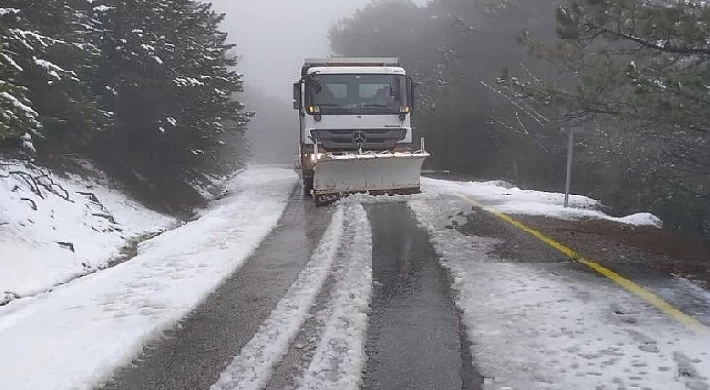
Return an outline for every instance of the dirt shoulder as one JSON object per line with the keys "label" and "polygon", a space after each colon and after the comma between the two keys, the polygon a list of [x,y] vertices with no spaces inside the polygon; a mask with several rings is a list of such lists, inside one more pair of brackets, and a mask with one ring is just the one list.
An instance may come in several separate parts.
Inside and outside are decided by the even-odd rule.
{"label": "dirt shoulder", "polygon": [[657,270],[702,282],[706,287],[710,286],[710,242],[687,237],[671,231],[649,227],[639,227],[602,220],[584,220],[570,221],[544,217],[516,215],[515,218],[537,230],[574,249],[578,252],[612,269],[616,266],[631,264],[642,264]]}

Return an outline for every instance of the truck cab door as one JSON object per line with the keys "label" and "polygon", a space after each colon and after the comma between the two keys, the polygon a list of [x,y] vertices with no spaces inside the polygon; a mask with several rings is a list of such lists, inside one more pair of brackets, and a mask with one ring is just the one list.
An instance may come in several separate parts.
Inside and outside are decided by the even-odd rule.
{"label": "truck cab door", "polygon": [[298,82],[293,84],[293,109],[296,110],[301,111],[302,103],[302,93],[301,82]]}

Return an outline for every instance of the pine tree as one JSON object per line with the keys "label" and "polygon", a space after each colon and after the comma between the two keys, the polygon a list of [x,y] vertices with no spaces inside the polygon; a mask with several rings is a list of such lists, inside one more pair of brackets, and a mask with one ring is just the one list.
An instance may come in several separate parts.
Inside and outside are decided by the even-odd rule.
{"label": "pine tree", "polygon": [[661,2],[656,3],[637,0],[616,0],[601,2],[593,0],[574,0],[557,10],[558,34],[568,49],[587,62],[579,69],[582,73],[578,87],[566,102],[586,111],[612,114],[634,119],[642,119],[659,124],[682,127],[701,133],[710,133],[710,49],[707,44],[710,33],[710,9],[704,1]]}
{"label": "pine tree", "polygon": [[159,163],[163,169],[177,174],[189,167],[210,167],[217,162],[215,154],[223,142],[221,138],[225,132],[243,128],[247,121],[246,113],[239,113],[240,104],[232,98],[233,93],[242,91],[243,77],[232,69],[237,60],[228,53],[234,46],[226,43],[226,34],[217,29],[223,17],[212,10],[210,5],[189,0],[152,1],[144,0],[105,0],[93,3],[102,26],[100,47],[104,55],[99,63],[94,90],[101,95],[103,104],[115,114],[115,125],[105,140],[112,149],[128,154],[133,163],[144,166]]}
{"label": "pine tree", "polygon": [[85,13],[91,4],[86,0],[47,0],[28,2],[20,0],[9,0],[4,3],[9,6],[0,29],[2,36],[3,60],[7,65],[0,79],[8,90],[4,98],[21,111],[24,116],[14,115],[14,124],[7,122],[7,135],[14,136],[24,134],[25,145],[29,145],[30,134],[40,137],[43,145],[55,147],[67,146],[79,143],[97,127],[97,109],[82,77],[89,66],[94,48],[86,38],[91,25]]}
{"label": "pine tree", "polygon": [[42,126],[38,119],[39,115],[35,109],[34,104],[27,96],[28,88],[22,85],[22,78],[28,65],[23,55],[27,53],[36,51],[37,42],[26,38],[21,27],[25,27],[26,23],[21,14],[21,9],[15,8],[0,8],[0,142],[12,138],[19,140],[19,136],[23,134],[39,134]]}

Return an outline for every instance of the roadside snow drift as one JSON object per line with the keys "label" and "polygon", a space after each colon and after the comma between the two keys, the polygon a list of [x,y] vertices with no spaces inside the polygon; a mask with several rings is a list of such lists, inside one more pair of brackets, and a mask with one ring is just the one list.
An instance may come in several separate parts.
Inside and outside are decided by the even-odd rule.
{"label": "roadside snow drift", "polygon": [[456,303],[462,313],[470,341],[473,360],[484,381],[483,390],[522,389],[531,390],[600,389],[708,389],[710,369],[710,335],[688,329],[613,283],[590,272],[582,272],[572,263],[526,263],[498,257],[493,252],[496,245],[501,244],[500,239],[463,235],[457,230],[444,227],[450,222],[447,217],[469,206],[460,199],[448,196],[435,203],[415,198],[409,204],[421,225],[425,227],[443,266],[447,268],[453,277]]}
{"label": "roadside snow drift", "polygon": [[115,368],[125,364],[140,353],[144,345],[174,325],[194,308],[229,275],[240,267],[277,223],[286,206],[297,177],[292,170],[272,167],[260,167],[247,170],[228,183],[230,194],[216,203],[197,220],[142,244],[137,257],[115,267],[74,281],[48,294],[16,301],[0,309],[0,376],[3,389],[50,389],[91,388],[107,378]]}
{"label": "roadside snow drift", "polygon": [[122,250],[131,240],[147,234],[157,232],[174,223],[174,219],[149,210],[129,198],[119,190],[111,189],[97,170],[95,179],[87,179],[76,176],[60,178],[40,168],[17,161],[0,162],[0,305],[16,298],[43,292],[56,285],[104,267],[112,260],[120,256]]}
{"label": "roadside snow drift", "polygon": [[598,201],[584,196],[576,195],[570,195],[570,208],[564,208],[564,194],[519,189],[505,182],[500,181],[480,182],[459,182],[426,178],[422,178],[422,187],[425,193],[432,194],[456,194],[469,196],[484,205],[505,213],[527,215],[546,216],[570,220],[586,218],[603,219],[636,226],[650,226],[661,227],[663,221],[649,213],[640,213],[620,218],[610,216],[598,210],[602,206]]}

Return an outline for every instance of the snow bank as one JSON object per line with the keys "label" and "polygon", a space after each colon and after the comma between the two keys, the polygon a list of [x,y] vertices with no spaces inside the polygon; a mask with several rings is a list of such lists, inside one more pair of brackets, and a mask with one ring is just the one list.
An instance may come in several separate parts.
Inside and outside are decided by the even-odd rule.
{"label": "snow bank", "polygon": [[543,390],[640,388],[677,389],[708,389],[710,372],[710,334],[695,333],[609,281],[590,272],[580,272],[576,266],[567,263],[527,264],[498,258],[490,253],[500,240],[466,235],[444,227],[449,224],[447,217],[467,206],[461,200],[451,197],[442,197],[437,203],[414,198],[410,204],[420,223],[427,228],[431,241],[443,264],[452,273],[457,306],[461,311],[472,346],[471,353],[479,373],[484,376],[484,390],[515,389]]}
{"label": "snow bank", "polygon": [[122,250],[131,239],[151,232],[155,232],[175,223],[174,219],[147,209],[131,199],[119,190],[112,189],[98,171],[96,178],[86,179],[76,176],[61,178],[39,168],[16,161],[0,162],[0,258],[0,302],[45,291],[54,286],[106,266],[111,260],[117,258]]}
{"label": "snow bank", "polygon": [[293,171],[281,168],[250,168],[229,182],[230,194],[217,202],[197,220],[164,234],[141,245],[138,256],[131,261],[77,280],[56,289],[52,293],[13,302],[0,309],[0,377],[5,389],[49,389],[90,388],[106,378],[115,368],[126,364],[141,352],[144,345],[172,326],[193,309],[230,274],[240,267],[277,223],[287,204],[289,195],[297,178]]}
{"label": "snow bank", "polygon": [[481,182],[458,182],[426,178],[422,178],[422,188],[425,193],[434,194],[459,194],[469,196],[486,206],[492,207],[499,211],[511,214],[516,214],[542,216],[571,220],[587,218],[602,219],[637,226],[649,226],[662,227],[662,221],[654,215],[647,213],[642,213],[620,218],[610,216],[598,210],[601,206],[599,201],[581,195],[571,195],[569,201],[570,208],[564,208],[564,194],[519,189],[506,182],[499,181]]}
{"label": "snow bank", "polygon": [[620,218],[615,218],[611,217],[610,219],[618,222],[638,226],[653,226],[660,227],[662,226],[662,222],[659,218],[654,215],[650,213],[645,212],[643,213],[639,213]]}

